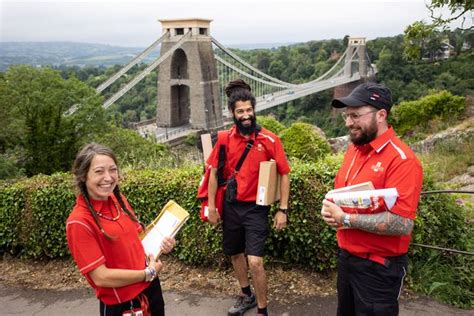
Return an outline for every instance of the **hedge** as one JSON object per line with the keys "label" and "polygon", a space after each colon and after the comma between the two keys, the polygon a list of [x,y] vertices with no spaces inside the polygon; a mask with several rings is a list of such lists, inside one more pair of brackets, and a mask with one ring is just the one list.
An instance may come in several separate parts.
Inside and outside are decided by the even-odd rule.
{"label": "hedge", "polygon": [[[5,183],[0,186],[0,251],[28,258],[60,258],[69,256],[65,235],[65,221],[75,201],[71,175],[66,172],[49,176],[36,176],[13,184]],[[292,161],[289,227],[279,232],[271,231],[266,247],[269,260],[276,260],[308,268],[315,271],[322,271],[335,268],[337,247],[335,239],[335,231],[324,224],[320,217],[320,209],[323,196],[332,186],[334,176],[341,162],[341,156],[328,155],[315,163],[309,163],[296,160]],[[185,263],[196,265],[215,265],[225,260],[221,250],[221,229],[201,222],[198,215],[199,204],[195,197],[197,185],[202,175],[202,167],[185,167],[178,169],[145,170],[130,171],[125,174],[120,187],[145,225],[151,221],[168,200],[173,199],[191,213],[190,219],[177,236],[178,243],[173,254]],[[469,244],[473,244],[472,226],[465,222],[461,206],[456,205],[454,198],[444,195],[429,195],[421,199],[413,237],[414,242],[468,251]],[[469,306],[474,301],[472,287],[474,268],[472,257],[437,255],[434,260],[430,251],[411,246],[410,257],[415,266],[436,260],[436,264],[461,269],[462,274],[455,279],[440,282],[459,287],[457,306]],[[435,295],[433,284],[440,281],[431,279],[414,271],[411,282],[419,285],[428,282],[418,290]],[[425,174],[424,191],[437,189],[429,176]]]}

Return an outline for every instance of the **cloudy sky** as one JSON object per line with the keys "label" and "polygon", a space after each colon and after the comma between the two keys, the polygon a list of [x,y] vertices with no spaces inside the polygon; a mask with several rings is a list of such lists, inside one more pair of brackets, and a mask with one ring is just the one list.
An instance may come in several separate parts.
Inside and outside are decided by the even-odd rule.
{"label": "cloudy sky", "polygon": [[160,19],[197,17],[212,19],[211,34],[218,40],[226,45],[261,43],[285,43],[336,38],[341,38],[345,35],[364,36],[369,39],[386,36],[401,34],[406,26],[417,20],[429,21],[429,13],[425,6],[425,0],[182,0],[77,0],[73,1],[9,0],[0,0],[0,41],[68,41],[146,47],[161,35]]}

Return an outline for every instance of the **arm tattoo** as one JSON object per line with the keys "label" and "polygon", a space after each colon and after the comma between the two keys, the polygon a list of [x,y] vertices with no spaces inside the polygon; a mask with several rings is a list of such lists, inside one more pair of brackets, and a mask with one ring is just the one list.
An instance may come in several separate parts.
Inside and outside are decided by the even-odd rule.
{"label": "arm tattoo", "polygon": [[403,217],[399,215],[387,211],[383,212],[375,214],[351,214],[351,227],[369,232],[381,235],[392,235],[390,236],[409,235],[412,230],[414,225],[414,221],[408,218]]}

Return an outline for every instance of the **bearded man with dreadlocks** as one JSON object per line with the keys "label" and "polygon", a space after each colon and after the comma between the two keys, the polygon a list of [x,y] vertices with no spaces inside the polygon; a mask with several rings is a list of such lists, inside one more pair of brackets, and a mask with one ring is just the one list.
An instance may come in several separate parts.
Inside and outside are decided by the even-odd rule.
{"label": "bearded man with dreadlocks", "polygon": [[[164,303],[158,274],[162,268],[162,262],[152,255],[146,256],[138,234],[144,229],[125,197],[121,194],[118,186],[119,174],[116,157],[112,150],[101,145],[92,143],[84,146],[77,155],[73,167],[75,183],[80,193],[77,197],[76,203],[66,223],[66,233],[69,249],[81,273],[87,280],[96,293],[97,297],[100,301],[100,316],[126,315],[128,310],[131,315],[164,315]],[[175,243],[174,238],[164,238],[161,248],[163,252],[167,253],[171,251]]]}
{"label": "bearded man with dreadlocks", "polygon": [[[237,279],[241,288],[241,292],[234,306],[229,309],[228,316],[241,315],[250,308],[258,306],[257,315],[268,315],[267,306],[267,284],[263,261],[265,243],[269,232],[268,221],[270,206],[261,206],[256,204],[256,200],[260,161],[276,160],[277,170],[281,176],[280,187],[280,208],[276,213],[273,219],[273,226],[277,231],[285,228],[287,221],[289,190],[289,176],[290,168],[281,141],[278,136],[256,124],[255,109],[256,101],[248,84],[241,79],[230,82],[226,88],[226,94],[228,98],[228,108],[232,114],[235,125],[229,130],[224,132],[227,137],[219,137],[217,142],[207,161],[211,168],[211,175],[209,179],[208,198],[209,222],[216,224],[220,218],[215,206],[215,199],[218,182],[217,173],[219,161],[219,152],[224,139],[226,139],[226,159],[223,174],[227,182],[226,196],[223,209],[223,246],[224,254],[230,256]],[[256,295],[251,292],[248,275],[249,267],[251,273]]]}

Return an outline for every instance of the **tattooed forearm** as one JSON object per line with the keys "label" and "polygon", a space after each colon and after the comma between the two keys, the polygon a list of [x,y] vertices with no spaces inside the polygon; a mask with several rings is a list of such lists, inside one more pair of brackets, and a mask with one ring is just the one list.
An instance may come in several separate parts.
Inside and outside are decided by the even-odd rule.
{"label": "tattooed forearm", "polygon": [[401,235],[406,235],[410,234],[412,230],[414,225],[414,221],[408,218],[403,217],[389,212],[381,212],[383,213],[371,214],[351,214],[350,223],[351,221],[351,227],[370,232],[382,235],[390,235],[394,236]]}

